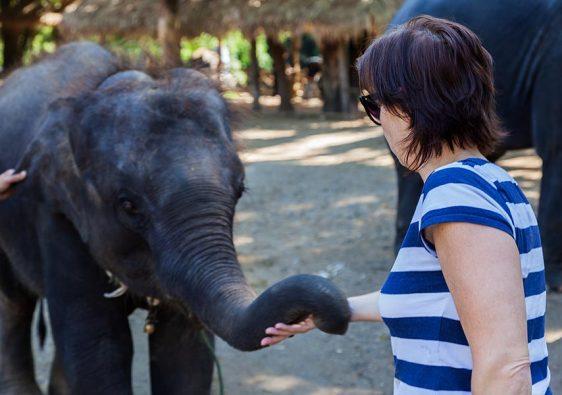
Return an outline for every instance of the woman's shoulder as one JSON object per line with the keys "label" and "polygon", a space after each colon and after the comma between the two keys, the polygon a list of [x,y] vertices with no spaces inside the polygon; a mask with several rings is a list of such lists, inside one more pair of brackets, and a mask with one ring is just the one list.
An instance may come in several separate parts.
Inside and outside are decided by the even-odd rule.
{"label": "woman's shoulder", "polygon": [[[533,209],[521,188],[507,172],[499,166],[482,159],[471,159],[452,163],[437,169],[428,177],[424,185],[418,212],[420,229],[442,222],[470,222],[495,227],[508,233],[514,237],[523,229],[531,236],[523,236],[519,235],[518,239],[529,239],[531,245],[536,246],[537,222]],[[522,247],[521,251],[527,250]]]}
{"label": "woman's shoulder", "polygon": [[[442,222],[468,222],[492,226],[503,230],[512,235],[515,231],[509,203],[521,202],[524,196],[515,182],[507,172],[498,166],[483,159],[472,158],[452,163],[437,169],[428,177],[424,185],[420,210],[420,229]],[[513,198],[517,194],[517,199]]]}
{"label": "woman's shoulder", "polygon": [[439,195],[455,190],[461,189],[468,190],[476,190],[484,194],[498,197],[499,189],[506,183],[515,188],[518,188],[516,181],[501,167],[484,159],[478,158],[470,158],[463,160],[451,163],[436,169],[430,174],[425,183],[423,189],[423,194],[425,198],[431,191],[434,196],[437,189]]}

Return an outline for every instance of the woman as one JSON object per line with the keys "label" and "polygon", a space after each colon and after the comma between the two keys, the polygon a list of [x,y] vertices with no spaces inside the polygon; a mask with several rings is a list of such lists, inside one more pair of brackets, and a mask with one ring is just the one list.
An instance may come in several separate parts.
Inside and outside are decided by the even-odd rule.
{"label": "woman", "polygon": [[[360,99],[372,121],[382,127],[389,147],[403,165],[419,173],[425,184],[410,226],[390,274],[379,292],[349,298],[353,321],[383,321],[389,327],[395,363],[394,394],[428,394],[437,391],[453,391],[478,394],[548,394],[550,377],[544,333],[545,295],[544,265],[537,222],[530,205],[515,181],[502,169],[486,160],[485,155],[491,152],[502,136],[495,113],[492,60],[475,34],[464,26],[442,19],[423,16],[412,19],[374,41],[358,61],[360,84],[369,94]],[[262,345],[273,345],[295,334],[314,329],[314,316],[296,325],[279,324],[266,330]]]}

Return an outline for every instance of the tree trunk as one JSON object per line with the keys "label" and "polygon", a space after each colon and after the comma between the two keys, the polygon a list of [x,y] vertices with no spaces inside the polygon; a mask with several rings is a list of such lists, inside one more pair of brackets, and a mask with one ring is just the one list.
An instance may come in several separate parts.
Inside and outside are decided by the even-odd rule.
{"label": "tree trunk", "polygon": [[180,48],[180,44],[181,36],[180,31],[179,8],[179,0],[160,0],[161,8],[161,13],[158,20],[158,39],[163,51],[163,62],[166,67],[173,67],[181,65]]}
{"label": "tree trunk", "polygon": [[2,72],[5,73],[12,69],[21,65],[26,46],[30,35],[29,29],[21,28],[15,26],[11,26],[2,26],[1,31],[3,46],[3,59]]}
{"label": "tree trunk", "polygon": [[300,59],[301,39],[301,34],[293,34],[292,41],[292,47],[293,73],[292,77],[293,85],[293,89],[300,89],[302,86],[302,76]]}
{"label": "tree trunk", "polygon": [[251,43],[250,56],[249,80],[250,84],[250,88],[253,98],[252,109],[257,111],[261,110],[261,106],[259,102],[260,94],[260,72],[258,60],[257,55],[257,48],[256,39],[254,35],[252,35],[250,42]]}
{"label": "tree trunk", "polygon": [[368,33],[366,30],[363,35],[358,38],[350,40],[349,51],[349,59],[350,65],[349,69],[350,87],[350,103],[351,101],[350,111],[353,113],[359,113],[358,104],[358,98],[361,94],[361,92],[359,84],[358,73],[355,65],[358,57],[362,54],[365,49],[368,42]]}
{"label": "tree trunk", "polygon": [[272,57],[273,61],[274,72],[278,87],[278,92],[281,98],[281,102],[279,110],[285,112],[290,112],[295,111],[291,102],[292,94],[292,88],[289,80],[286,75],[285,48],[276,38],[268,37],[267,41],[270,53]]}
{"label": "tree trunk", "polygon": [[216,71],[216,77],[217,81],[221,81],[222,72],[224,67],[223,58],[223,50],[221,38],[219,37],[216,51],[218,55],[218,61]]}
{"label": "tree trunk", "polygon": [[321,88],[323,103],[323,112],[341,112],[340,90],[339,81],[338,43],[330,40],[323,40],[321,44],[321,50],[323,61],[322,65]]}
{"label": "tree trunk", "polygon": [[357,97],[359,93],[357,78],[352,78],[352,73],[356,73],[355,69],[350,61],[352,49],[349,40],[323,40],[321,47],[323,60],[322,69],[322,79],[321,83],[322,91],[322,96],[324,104],[323,111],[328,112],[343,112],[348,113],[357,111]]}
{"label": "tree trunk", "polygon": [[338,76],[339,94],[340,108],[341,112],[350,112],[350,87],[349,72],[348,45],[346,41],[340,41],[338,45],[337,55],[338,61]]}

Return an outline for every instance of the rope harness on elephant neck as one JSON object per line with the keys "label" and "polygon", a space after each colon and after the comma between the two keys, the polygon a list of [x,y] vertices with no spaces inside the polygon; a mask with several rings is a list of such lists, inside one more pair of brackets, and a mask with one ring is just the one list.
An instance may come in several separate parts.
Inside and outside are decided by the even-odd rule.
{"label": "rope harness on elephant neck", "polygon": [[221,367],[220,363],[216,355],[214,347],[206,333],[204,329],[200,329],[199,334],[212,356],[215,364],[217,368],[217,374],[219,385],[219,394],[224,395],[224,384]]}
{"label": "rope harness on elephant neck", "polygon": [[[217,374],[219,385],[219,394],[224,395],[224,384],[220,362],[215,352],[215,347],[211,342],[202,324],[199,323],[196,329],[201,340],[205,345],[212,357],[217,370]],[[158,307],[160,303],[159,299],[151,297],[146,297],[148,312],[144,326],[144,332],[149,336],[155,332],[158,321],[157,317],[158,313]],[[119,285],[117,289],[109,293],[104,293],[104,298],[117,298],[127,293],[128,287],[117,279],[111,272],[106,271],[111,283]],[[197,319],[189,308],[188,313],[188,319]]]}

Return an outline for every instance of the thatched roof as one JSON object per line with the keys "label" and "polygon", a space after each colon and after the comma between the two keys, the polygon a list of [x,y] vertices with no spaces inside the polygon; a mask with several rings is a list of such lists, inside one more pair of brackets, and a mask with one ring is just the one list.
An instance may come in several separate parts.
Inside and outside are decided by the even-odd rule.
{"label": "thatched roof", "polygon": [[244,16],[241,22],[242,26],[256,26],[266,31],[273,34],[283,30],[301,32],[306,31],[323,38],[348,38],[362,35],[365,30],[372,32],[382,29],[388,22],[394,12],[402,2],[402,0],[270,0],[253,0],[246,8]]}
{"label": "thatched roof", "polygon": [[[99,34],[112,34],[127,37],[156,36],[160,9],[160,2],[156,0],[82,0],[67,9],[59,26],[63,36],[73,38]],[[180,31],[183,36],[193,37],[205,32],[220,36],[230,30],[235,22],[228,16],[221,13],[220,3],[228,3],[228,0],[180,0]]]}
{"label": "thatched roof", "polygon": [[[180,0],[181,34],[190,38],[204,32],[220,37],[231,29],[240,29],[248,33],[263,30],[267,33],[275,34],[281,31],[303,32],[308,31],[318,36],[340,38],[356,36],[366,31],[375,31],[385,25],[402,0]],[[65,13],[61,27],[63,35],[73,37],[104,33],[126,36],[156,35],[159,11],[159,0],[82,0],[69,8]]]}

